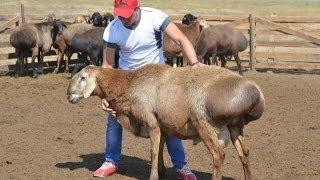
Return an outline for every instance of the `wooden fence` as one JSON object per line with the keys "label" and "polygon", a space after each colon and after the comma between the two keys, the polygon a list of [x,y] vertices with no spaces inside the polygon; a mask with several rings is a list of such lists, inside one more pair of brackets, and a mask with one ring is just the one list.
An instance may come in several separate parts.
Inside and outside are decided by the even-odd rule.
{"label": "wooden fence", "polygon": [[[302,69],[320,69],[320,17],[298,17],[292,16],[280,17],[276,16],[272,17],[257,17],[251,14],[247,16],[221,15],[199,16],[202,18],[207,20],[210,24],[227,24],[240,30],[245,34],[249,41],[249,48],[240,54],[240,56],[244,63],[248,63],[248,67],[253,70],[260,67],[270,67]],[[24,7],[22,4],[19,15],[0,15],[0,35],[8,36],[16,26],[22,25],[25,21],[30,22],[42,21],[47,15],[24,15]],[[3,65],[13,64],[16,58],[14,51],[9,42],[9,38],[4,41],[0,41],[0,66]],[[70,14],[61,16],[57,15],[57,17],[63,20],[71,22],[81,14]],[[183,15],[172,15],[173,20],[178,21],[182,19]],[[48,61],[55,61],[55,56],[50,58],[46,57]],[[2,48],[9,49],[10,53],[1,51]],[[53,51],[48,54],[51,55],[55,55]]]}

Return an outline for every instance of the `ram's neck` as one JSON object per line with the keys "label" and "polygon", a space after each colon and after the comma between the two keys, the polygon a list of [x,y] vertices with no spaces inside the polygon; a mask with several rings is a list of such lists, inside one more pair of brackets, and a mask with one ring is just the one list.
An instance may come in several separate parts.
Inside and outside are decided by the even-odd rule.
{"label": "ram's neck", "polygon": [[97,85],[95,91],[95,92],[100,98],[104,98],[105,99],[109,102],[119,102],[125,95],[125,93],[129,86],[129,76],[130,72],[129,71],[114,69],[103,69],[101,68],[97,76]]}

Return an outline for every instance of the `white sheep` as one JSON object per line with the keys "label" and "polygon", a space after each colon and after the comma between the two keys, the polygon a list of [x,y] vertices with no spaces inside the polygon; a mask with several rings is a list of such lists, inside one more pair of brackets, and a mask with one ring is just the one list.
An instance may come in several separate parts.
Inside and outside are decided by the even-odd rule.
{"label": "white sheep", "polygon": [[151,140],[152,167],[149,179],[158,179],[158,172],[164,169],[162,156],[163,146],[163,137],[174,136],[184,139],[195,139],[200,138],[213,156],[213,179],[222,179],[222,173],[221,167],[225,156],[224,150],[227,140],[231,138],[243,165],[245,178],[252,179],[252,175],[249,166],[248,150],[245,146],[243,140],[243,131],[244,125],[261,117],[264,109],[264,98],[260,89],[257,84],[226,69],[214,66],[196,67],[171,68],[171,66],[151,64],[136,70],[130,71],[115,69],[103,69],[99,67],[89,66],[85,68],[78,73],[71,79],[68,90],[68,100],[73,103],[77,102],[81,99],[94,95],[107,100],[115,111],[119,122],[122,126],[138,136],[143,135],[145,130],[150,136]]}

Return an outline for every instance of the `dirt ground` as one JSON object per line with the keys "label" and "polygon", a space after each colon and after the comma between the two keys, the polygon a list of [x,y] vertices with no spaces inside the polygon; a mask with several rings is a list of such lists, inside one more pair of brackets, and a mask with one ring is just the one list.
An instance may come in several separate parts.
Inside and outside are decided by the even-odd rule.
{"label": "dirt ground", "polygon": [[[84,100],[78,104],[71,104],[67,102],[66,93],[67,85],[69,81],[68,74],[53,74],[49,73],[36,79],[28,77],[15,78],[8,76],[0,76],[0,179],[92,179],[92,171],[99,167],[103,160],[105,128],[105,113],[101,110],[99,98],[94,97]],[[253,173],[257,179],[320,179],[320,75],[303,74],[299,75],[282,73],[278,74],[270,72],[265,73],[259,72],[246,72],[245,76],[255,80],[261,87],[265,95],[266,103],[266,109],[262,118],[248,125],[245,129],[245,139],[250,150],[251,165]],[[124,131],[121,162],[119,168],[119,173],[112,176],[107,179],[148,179],[150,168],[149,140],[135,137],[126,131]],[[211,179],[212,159],[202,142],[194,147],[191,141],[184,141],[185,148],[189,165],[199,179]],[[228,145],[226,159],[223,167],[225,179],[243,179],[242,166],[232,145]],[[163,179],[174,179],[174,172],[169,168]],[[172,165],[167,152],[165,152],[165,163],[168,168]]]}

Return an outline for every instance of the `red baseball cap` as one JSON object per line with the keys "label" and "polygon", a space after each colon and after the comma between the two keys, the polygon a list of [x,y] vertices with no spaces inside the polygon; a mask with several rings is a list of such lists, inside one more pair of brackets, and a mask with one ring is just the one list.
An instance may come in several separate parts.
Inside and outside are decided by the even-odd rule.
{"label": "red baseball cap", "polygon": [[138,0],[115,0],[114,3],[114,15],[122,17],[127,18],[131,17],[136,7],[138,7]]}

